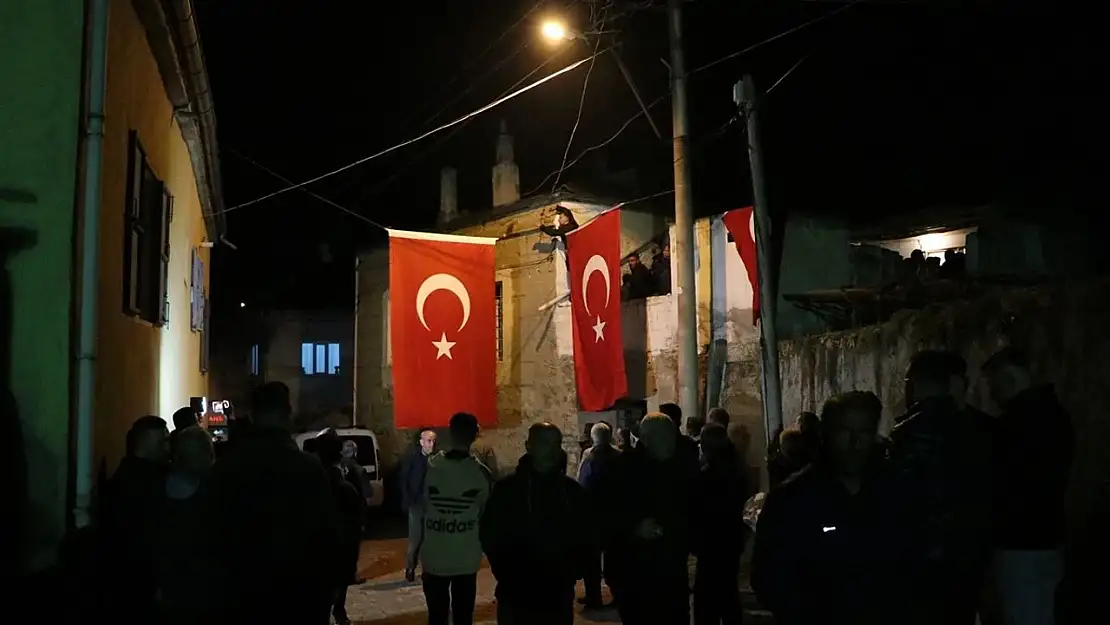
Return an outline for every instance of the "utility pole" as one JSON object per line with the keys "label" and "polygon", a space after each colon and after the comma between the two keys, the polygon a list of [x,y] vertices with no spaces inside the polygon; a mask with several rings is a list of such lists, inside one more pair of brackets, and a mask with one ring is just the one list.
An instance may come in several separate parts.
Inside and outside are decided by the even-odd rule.
{"label": "utility pole", "polygon": [[771,223],[766,194],[758,120],[759,99],[751,75],[746,75],[734,88],[734,100],[746,119],[748,147],[754,201],[753,205],[760,299],[760,329],[762,386],[766,442],[770,443],[772,435],[783,425],[778,346],[775,324],[777,305],[777,291],[775,287],[771,243]]}
{"label": "utility pole", "polygon": [[696,311],[694,237],[692,201],[692,193],[689,181],[690,163],[687,155],[688,118],[687,113],[686,74],[682,45],[682,0],[668,0],[672,91],[675,233],[671,242],[672,256],[677,266],[676,292],[678,307],[678,372],[679,404],[685,416],[697,416],[699,409],[698,341]]}

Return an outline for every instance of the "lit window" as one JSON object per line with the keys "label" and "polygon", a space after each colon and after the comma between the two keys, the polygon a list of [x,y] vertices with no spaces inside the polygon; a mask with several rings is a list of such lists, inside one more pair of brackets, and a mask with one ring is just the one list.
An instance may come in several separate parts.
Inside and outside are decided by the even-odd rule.
{"label": "lit window", "polygon": [[250,374],[253,376],[258,376],[260,368],[260,346],[257,343],[250,348]]}
{"label": "lit window", "polygon": [[503,321],[503,289],[501,280],[495,283],[496,311],[496,341],[497,357],[498,361],[503,360],[504,350]]}
{"label": "lit window", "polygon": [[340,369],[340,343],[303,343],[301,349],[301,365],[304,375],[339,375]]}
{"label": "lit window", "polygon": [[339,375],[340,359],[340,347],[338,343],[328,343],[328,363],[327,375]]}
{"label": "lit window", "polygon": [[303,343],[301,349],[301,364],[304,375],[312,375],[314,372],[314,345],[311,343]]}
{"label": "lit window", "polygon": [[392,363],[391,343],[390,298],[388,288],[383,295],[383,331],[382,335],[383,339],[383,367],[390,367]]}

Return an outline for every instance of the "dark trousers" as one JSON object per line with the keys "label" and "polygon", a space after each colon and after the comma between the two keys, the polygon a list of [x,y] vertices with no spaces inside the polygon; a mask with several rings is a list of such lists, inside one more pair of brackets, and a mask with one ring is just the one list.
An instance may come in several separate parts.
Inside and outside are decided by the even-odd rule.
{"label": "dark trousers", "polygon": [[724,562],[719,562],[703,557],[699,557],[695,574],[694,593],[694,625],[739,625],[742,620],[742,607],[739,586],[739,555],[734,560],[730,558]]}
{"label": "dark trousers", "polygon": [[344,583],[336,589],[331,609],[331,614],[337,623],[343,623],[349,621],[348,615],[345,607],[348,591],[348,585]]}
{"label": "dark trousers", "polygon": [[574,591],[572,586],[563,595],[563,599],[556,601],[537,601],[524,598],[518,601],[497,599],[497,625],[574,625]]}
{"label": "dark trousers", "polygon": [[456,576],[437,576],[425,572],[422,576],[422,584],[427,606],[429,625],[448,625],[450,615],[452,625],[473,625],[476,596],[476,573]]}
{"label": "dark trousers", "polygon": [[975,625],[984,576],[983,569],[975,564],[930,564],[917,564],[906,573],[906,583],[901,585],[900,592],[903,596],[900,603],[908,609],[904,621],[905,625],[931,625],[935,623],[944,623],[954,625]]}
{"label": "dark trousers", "polygon": [[589,567],[585,574],[584,579],[585,599],[587,603],[602,603],[602,552],[598,550],[591,554],[591,559]]}
{"label": "dark trousers", "polygon": [[690,621],[688,574],[686,568],[682,566],[673,570],[630,571],[626,578],[622,575],[617,586],[609,586],[615,593],[622,625],[687,625]]}

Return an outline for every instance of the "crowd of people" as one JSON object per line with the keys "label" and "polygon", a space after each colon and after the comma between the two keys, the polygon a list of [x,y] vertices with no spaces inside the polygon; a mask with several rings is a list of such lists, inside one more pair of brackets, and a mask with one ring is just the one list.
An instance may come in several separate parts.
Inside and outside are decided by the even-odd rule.
{"label": "crowd of people", "polygon": [[740,622],[739,576],[740,558],[747,536],[741,513],[750,490],[740,458],[727,433],[728,412],[715,410],[697,440],[680,432],[682,417],[679,406],[669,403],[640,422],[636,437],[625,431],[625,445],[616,445],[611,427],[604,422],[592,425],[590,446],[583,452],[575,479],[568,476],[568,458],[560,428],[545,422],[530,427],[522,456],[513,472],[496,481],[470,448],[479,431],[472,415],[456,414],[451,420],[446,448],[437,453],[434,431],[424,431],[403,466],[403,497],[410,517],[407,578],[415,581],[418,562],[431,625],[472,624],[476,581],[483,553],[496,580],[497,620],[502,625],[570,625],[574,620],[575,586],[584,579],[586,594],[580,601],[589,609],[604,607],[602,583],[608,586],[625,625],[687,624],[690,619],[689,554],[699,554],[694,591],[694,617],[702,625]]}
{"label": "crowd of people", "polygon": [[[1057,596],[1063,579],[1063,497],[1072,455],[1072,424],[1049,386],[1035,384],[1023,354],[1008,347],[991,358],[982,370],[1001,413],[996,419],[968,404],[968,366],[957,354],[935,351],[919,352],[906,373],[906,413],[898,418],[888,438],[879,435],[883,404],[873,392],[856,390],[829,397],[819,414],[803,412],[792,426],[777,435],[767,457],[770,487],[756,525],[750,582],[760,602],[783,625],[908,623],[914,625],[993,623],[1043,625],[1057,622]],[[496,581],[498,620],[502,625],[570,625],[577,580],[584,580],[586,608],[602,607],[602,581],[609,587],[624,625],[674,625],[690,623],[690,591],[695,625],[739,623],[742,616],[739,586],[741,556],[749,537],[743,510],[753,491],[740,450],[729,436],[729,414],[720,408],[687,421],[684,435],[680,408],[670,403],[647,417],[618,446],[607,423],[594,424],[575,479],[568,478],[561,430],[547,423],[533,425],[515,473],[495,483],[469,450],[478,426],[469,414],[452,419],[449,450],[436,454],[428,431],[406,464],[408,509],[413,519],[407,576],[414,580],[419,560],[431,625],[472,624],[476,576],[484,552]],[[689,584],[688,558],[696,555],[695,583]]]}
{"label": "crowd of people", "polygon": [[318,437],[315,456],[302,452],[291,437],[291,407],[288,388],[282,383],[266,383],[253,391],[250,417],[231,421],[232,432],[217,454],[211,435],[200,426],[193,408],[183,408],[174,415],[172,436],[162,416],[138,418],[127,433],[126,452],[117,470],[100,487],[96,516],[79,565],[84,572],[79,582],[85,592],[83,614],[91,619],[124,624],[279,623],[303,624],[350,623],[345,608],[347,587],[354,583],[366,512],[365,474],[350,459],[357,453],[332,430]]}
{"label": "crowd of people", "polygon": [[802,414],[797,426],[782,433],[768,463],[772,484],[756,525],[751,583],[760,600],[782,624],[841,623],[971,624],[1048,625],[1059,622],[1063,582],[1064,496],[1074,445],[1071,421],[1050,386],[1034,384],[1026,357],[1009,347],[988,360],[982,371],[1000,414],[995,419],[967,403],[968,381],[966,362],[955,353],[923,351],[913,359],[905,379],[906,414],[898,417],[888,439],[878,436],[883,405],[872,392],[854,391],[829,398],[818,415]]}
{"label": "crowd of people", "polygon": [[[873,392],[856,390],[830,397],[818,414],[804,413],[770,446],[767,467],[771,485],[755,526],[750,586],[780,625],[904,623],[918,625],[991,623],[983,589],[992,587],[1005,625],[1054,624],[1063,579],[1063,499],[1073,448],[1071,423],[1049,385],[1036,385],[1022,353],[1008,347],[989,360],[982,371],[1001,414],[993,418],[967,403],[967,363],[953,353],[929,351],[916,355],[905,376],[906,410],[887,437],[879,436],[883,405]],[[468,413],[455,414],[444,441],[427,429],[401,467],[400,490],[410,523],[405,578],[422,583],[430,625],[472,625],[483,556],[496,580],[497,621],[502,625],[572,625],[576,583],[584,580],[586,609],[604,607],[602,588],[606,585],[626,625],[733,625],[741,621],[740,562],[750,535],[744,507],[755,490],[740,448],[730,437],[730,414],[719,408],[685,422],[678,405],[666,404],[628,430],[595,423],[576,471],[571,471],[561,429],[551,423],[532,424],[516,467],[498,479],[480,458],[478,420]],[[172,436],[161,416],[140,417],[127,434],[125,458],[100,490],[86,587],[89,613],[113,622],[183,624],[236,622],[347,623],[346,594],[356,575],[368,493],[351,449],[332,431],[318,437],[314,455],[300,451],[290,434],[290,391],[281,383],[267,383],[253,392],[249,419],[235,419],[219,454],[191,408],[175,413]],[[689,577],[690,555],[697,557],[692,588]]]}

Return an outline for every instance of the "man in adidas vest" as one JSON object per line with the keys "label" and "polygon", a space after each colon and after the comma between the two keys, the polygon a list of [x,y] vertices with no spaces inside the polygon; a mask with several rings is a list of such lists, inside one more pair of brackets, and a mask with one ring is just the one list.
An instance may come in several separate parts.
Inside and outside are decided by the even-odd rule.
{"label": "man in adidas vest", "polygon": [[479,432],[476,416],[459,412],[450,419],[448,450],[430,457],[425,481],[424,538],[421,554],[423,589],[427,604],[429,625],[448,625],[450,613],[454,625],[472,625],[476,594],[476,577],[481,564],[482,554],[479,532],[479,520],[489,495],[491,482],[489,470],[470,454],[470,449]]}

